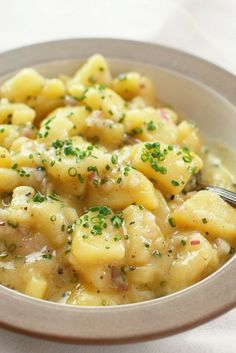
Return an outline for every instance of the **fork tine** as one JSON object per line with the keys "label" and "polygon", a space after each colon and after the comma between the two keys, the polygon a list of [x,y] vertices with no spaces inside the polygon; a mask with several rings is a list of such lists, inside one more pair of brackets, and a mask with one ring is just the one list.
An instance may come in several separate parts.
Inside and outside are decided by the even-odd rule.
{"label": "fork tine", "polygon": [[231,204],[231,205],[236,207],[236,193],[230,191],[223,188],[212,186],[207,186],[205,189],[209,191],[215,192],[216,193],[220,196],[226,201]]}

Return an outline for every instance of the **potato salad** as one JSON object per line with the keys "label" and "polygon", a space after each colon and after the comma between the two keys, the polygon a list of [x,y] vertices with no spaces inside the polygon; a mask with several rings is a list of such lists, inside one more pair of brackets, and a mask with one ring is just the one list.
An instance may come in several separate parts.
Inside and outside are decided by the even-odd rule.
{"label": "potato salad", "polygon": [[157,100],[154,84],[149,78],[137,72],[124,72],[112,76],[107,60],[100,54],[89,58],[72,77],[62,74],[54,78],[45,78],[34,68],[25,68],[6,80],[0,88],[0,284],[35,298],[74,305],[103,306],[126,304],[158,298],[188,287],[213,273],[233,255],[236,244],[236,210],[214,193],[197,189],[199,176],[208,184],[221,186],[234,191],[236,183],[234,175],[203,141],[194,122],[182,119],[171,107]]}

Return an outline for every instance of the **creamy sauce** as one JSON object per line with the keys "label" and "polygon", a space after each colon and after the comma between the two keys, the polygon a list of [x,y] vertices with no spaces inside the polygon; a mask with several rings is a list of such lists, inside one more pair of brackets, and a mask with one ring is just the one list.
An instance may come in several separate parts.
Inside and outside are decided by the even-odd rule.
{"label": "creamy sauce", "polygon": [[94,55],[71,77],[63,76],[53,79],[46,79],[33,69],[24,69],[0,87],[0,284],[37,298],[76,305],[116,305],[148,300],[173,293],[197,282],[214,272],[230,258],[236,245],[236,211],[217,196],[207,191],[196,192],[196,179],[200,172],[204,183],[224,187],[235,192],[236,158],[233,152],[214,143],[203,144],[200,132],[192,122],[180,119],[175,111],[157,102],[153,84],[150,79],[135,72],[122,73],[113,79],[106,61],[101,55]]}

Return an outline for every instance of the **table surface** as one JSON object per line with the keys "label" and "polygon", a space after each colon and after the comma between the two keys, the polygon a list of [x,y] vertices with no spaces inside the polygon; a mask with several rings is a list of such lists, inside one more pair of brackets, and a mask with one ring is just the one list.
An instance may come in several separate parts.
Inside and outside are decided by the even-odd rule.
{"label": "table surface", "polygon": [[[132,39],[153,42],[177,48],[201,57],[214,63],[236,74],[236,23],[235,19],[236,5],[236,0],[162,0],[84,0],[42,0],[35,2],[28,0],[0,0],[1,9],[0,14],[0,31],[1,35],[0,52],[16,47],[39,42],[65,38],[88,37],[108,37]],[[2,330],[0,330],[0,353],[96,353],[109,353],[112,348],[113,353],[125,352],[140,353],[152,353],[156,352],[169,353],[177,352],[200,353],[235,353],[236,341],[236,309],[202,326],[175,336],[145,343],[111,347],[68,345],[40,340],[23,336]]]}

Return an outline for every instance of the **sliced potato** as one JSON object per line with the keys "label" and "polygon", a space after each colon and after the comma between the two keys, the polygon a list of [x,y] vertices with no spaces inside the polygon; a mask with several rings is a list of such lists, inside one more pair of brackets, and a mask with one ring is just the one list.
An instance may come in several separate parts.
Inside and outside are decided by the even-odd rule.
{"label": "sliced potato", "polygon": [[86,105],[93,110],[101,110],[104,117],[112,120],[118,122],[122,120],[124,115],[125,109],[125,103],[123,99],[115,92],[109,88],[107,88],[104,86],[95,86],[85,90],[82,96],[78,97],[81,103]]}
{"label": "sliced potato", "polygon": [[117,293],[106,291],[108,292],[101,292],[93,289],[83,288],[73,291],[67,301],[67,304],[86,306],[102,306],[117,305],[122,304],[122,300],[121,296]]}
{"label": "sliced potato", "polygon": [[171,121],[163,118],[161,114],[161,110],[147,107],[143,109],[136,109],[127,111],[125,115],[124,121],[124,125],[127,132],[133,136],[143,141],[161,141],[167,143],[176,143],[178,135],[178,130],[175,124]]}
{"label": "sliced potato", "polygon": [[157,188],[165,193],[169,193],[175,195],[181,192],[184,188],[193,173],[197,173],[202,167],[202,160],[194,152],[190,152],[187,148],[181,149],[176,146],[163,144],[165,143],[155,142],[157,143],[151,143],[139,144],[136,149],[133,150],[133,154],[132,165],[150,179],[154,179],[157,183]]}
{"label": "sliced potato", "polygon": [[113,80],[111,84],[111,88],[115,91],[122,97],[126,100],[130,100],[136,97],[140,97],[144,100],[146,104],[153,105],[155,102],[155,92],[153,82],[149,78],[145,76],[141,76],[138,72],[129,72],[127,73],[121,73]]}
{"label": "sliced potato", "polygon": [[122,124],[115,122],[111,119],[103,118],[101,111],[95,111],[86,119],[84,129],[82,135],[92,141],[97,142],[102,145],[109,149],[114,149],[119,147],[122,143],[124,139],[124,127]]}
{"label": "sliced potato", "polygon": [[158,207],[158,199],[155,194],[155,190],[152,183],[141,173],[129,167],[123,168],[120,171],[114,168],[110,171],[103,172],[98,178],[95,174],[89,184],[85,202],[88,206],[105,204],[114,209],[122,209],[134,203],[141,204],[146,208],[150,210],[154,209]]}
{"label": "sliced potato", "polygon": [[198,152],[200,151],[201,145],[202,143],[198,128],[197,129],[196,125],[191,122],[187,121],[182,121],[178,126],[178,133],[177,144],[182,147],[187,146],[191,151]]}
{"label": "sliced potato", "polygon": [[76,259],[76,262],[80,265],[121,264],[124,262],[125,254],[125,244],[122,235],[122,228],[114,226],[112,222],[114,215],[107,207],[93,207],[90,212],[87,213],[80,218],[81,224],[77,228],[73,237],[71,253],[73,257],[71,259],[72,265]]}
{"label": "sliced potato", "polygon": [[236,209],[221,199],[221,197],[214,193],[209,191],[200,191],[186,201],[177,209],[171,214],[176,223],[179,227],[198,230],[209,235],[214,238],[219,237],[229,241],[235,241],[236,237]]}
{"label": "sliced potato", "polygon": [[43,87],[45,80],[35,69],[27,68],[20,71],[14,76],[8,80],[4,82],[0,89],[1,97],[7,98],[13,102],[24,102],[30,97],[38,95]]}
{"label": "sliced potato", "polygon": [[46,279],[41,276],[33,274],[30,280],[27,284],[25,290],[25,294],[39,299],[43,299],[45,295],[47,288],[48,284]]}
{"label": "sliced potato", "polygon": [[54,180],[59,189],[74,195],[80,196],[84,193],[88,177],[95,171],[98,171],[98,173],[102,173],[106,166],[110,161],[110,155],[102,150],[91,145],[81,138],[74,137],[73,139],[69,139],[65,141],[60,140],[56,140],[49,149],[42,154],[45,161],[44,165],[48,173]]}
{"label": "sliced potato", "polygon": [[12,162],[11,157],[9,151],[5,148],[0,146],[0,168],[10,168],[12,166]]}
{"label": "sliced potato", "polygon": [[85,86],[90,86],[96,84],[102,84],[109,85],[111,80],[111,75],[106,59],[101,55],[97,54],[90,57],[81,68],[77,71],[73,80],[73,82],[79,82]]}
{"label": "sliced potato", "polygon": [[[215,271],[218,265],[216,248],[215,250],[209,242],[209,241],[198,232],[187,234],[184,241],[180,236],[181,251],[179,251],[177,259],[173,261],[170,271],[168,281],[168,285],[170,292],[172,292],[187,287],[203,278],[208,266],[214,264],[214,269]],[[173,239],[176,243],[178,241],[179,235],[173,237]]]}
{"label": "sliced potato", "polygon": [[137,206],[133,205],[125,209],[123,213],[124,217],[125,225],[125,230],[128,236],[127,243],[127,260],[126,260],[129,265],[141,266],[146,264],[152,260],[153,256],[153,251],[158,250],[156,247],[156,240],[164,240],[163,236],[158,226],[155,221],[155,216],[150,212]]}
{"label": "sliced potato", "polygon": [[34,110],[29,107],[25,104],[19,103],[9,103],[7,99],[2,99],[0,102],[0,123],[3,124],[7,124],[11,123],[14,125],[19,125],[28,123],[32,123],[34,120],[36,115]]}

